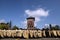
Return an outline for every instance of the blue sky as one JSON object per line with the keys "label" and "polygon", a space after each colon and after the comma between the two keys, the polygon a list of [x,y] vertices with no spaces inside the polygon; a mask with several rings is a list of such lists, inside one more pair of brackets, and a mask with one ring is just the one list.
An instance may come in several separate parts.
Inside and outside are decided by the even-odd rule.
{"label": "blue sky", "polygon": [[[0,0],[0,23],[1,21],[8,22],[11,20],[12,21],[12,25],[16,25],[20,27],[18,28],[25,28],[26,26],[25,27],[26,23],[25,25],[26,19],[27,17],[32,16],[36,17],[38,20],[35,21],[37,21],[36,24],[37,28],[44,28],[42,27],[46,24],[56,24],[60,25],[60,0]],[[35,14],[36,12],[36,16]],[[39,12],[38,13],[38,11],[39,11]],[[42,15],[42,13],[43,13],[43,14]],[[24,24],[24,25],[23,26],[23,24]]]}

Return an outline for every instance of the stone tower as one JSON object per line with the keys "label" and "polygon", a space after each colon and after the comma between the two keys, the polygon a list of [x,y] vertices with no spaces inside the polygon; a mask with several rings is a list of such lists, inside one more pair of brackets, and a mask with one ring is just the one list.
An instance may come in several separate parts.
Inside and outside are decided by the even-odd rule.
{"label": "stone tower", "polygon": [[27,20],[27,29],[34,29],[34,24],[35,18],[33,17],[28,17]]}

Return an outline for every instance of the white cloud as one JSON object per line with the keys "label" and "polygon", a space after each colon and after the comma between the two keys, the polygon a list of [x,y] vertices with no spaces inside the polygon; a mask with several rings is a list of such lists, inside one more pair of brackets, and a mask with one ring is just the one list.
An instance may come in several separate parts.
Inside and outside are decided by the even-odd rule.
{"label": "white cloud", "polygon": [[22,27],[25,27],[26,29],[27,25],[27,20],[25,20],[21,22]]}
{"label": "white cloud", "polygon": [[[35,17],[35,26],[37,26],[37,24],[39,21],[41,21],[41,17],[47,17],[49,15],[49,10],[45,10],[46,9],[40,8],[35,10],[29,10],[27,9],[27,10],[25,10],[25,13],[29,17],[29,16]],[[24,21],[25,25],[26,25],[27,22],[26,20]],[[25,22],[26,22],[26,23]]]}
{"label": "white cloud", "polygon": [[2,19],[1,18],[0,23],[5,23],[5,21],[6,20]]}
{"label": "white cloud", "polygon": [[34,10],[25,10],[25,13],[29,16],[39,17],[42,16],[48,16],[49,11],[41,8]]}
{"label": "white cloud", "polygon": [[34,22],[35,26],[37,26],[37,22],[41,21],[40,20],[40,18],[39,17],[35,17],[35,24]]}

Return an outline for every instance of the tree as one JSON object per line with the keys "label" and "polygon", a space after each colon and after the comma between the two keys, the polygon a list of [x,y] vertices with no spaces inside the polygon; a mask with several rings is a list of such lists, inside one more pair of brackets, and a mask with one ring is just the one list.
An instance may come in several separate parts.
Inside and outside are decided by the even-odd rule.
{"label": "tree", "polygon": [[15,27],[14,25],[12,29],[15,30],[17,29],[18,31],[19,29],[15,24]]}
{"label": "tree", "polygon": [[0,29],[3,30],[3,29],[8,30],[9,29],[9,25],[8,25],[5,23],[0,23]]}
{"label": "tree", "polygon": [[52,30],[52,26],[53,25],[49,24],[49,29]]}
{"label": "tree", "polygon": [[58,30],[60,29],[59,25],[55,25],[55,29]]}
{"label": "tree", "polygon": [[59,25],[51,26],[53,25],[49,24],[50,30],[59,30],[60,29]]}

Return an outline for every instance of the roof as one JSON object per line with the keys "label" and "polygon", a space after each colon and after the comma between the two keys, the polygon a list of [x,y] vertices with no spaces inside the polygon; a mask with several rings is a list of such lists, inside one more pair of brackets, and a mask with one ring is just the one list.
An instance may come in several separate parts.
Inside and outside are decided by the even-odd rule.
{"label": "roof", "polygon": [[35,21],[35,17],[28,17],[27,20],[30,19],[34,19]]}

